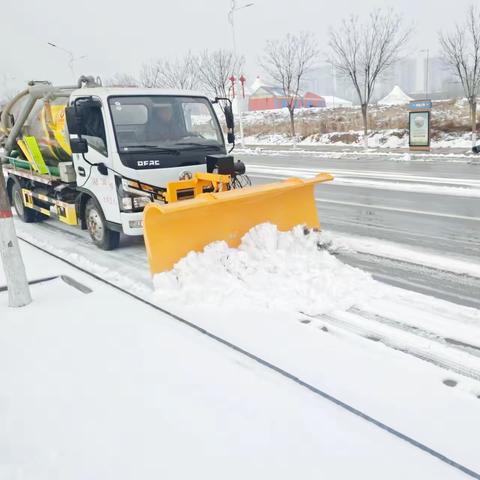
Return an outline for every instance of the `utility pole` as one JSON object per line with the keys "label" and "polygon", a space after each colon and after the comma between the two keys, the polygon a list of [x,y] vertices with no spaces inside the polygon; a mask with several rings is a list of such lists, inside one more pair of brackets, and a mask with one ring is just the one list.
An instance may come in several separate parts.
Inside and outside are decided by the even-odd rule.
{"label": "utility pole", "polygon": [[2,165],[0,160],[0,256],[5,274],[7,284],[10,307],[22,307],[32,302],[31,298],[30,291],[23,261],[19,247],[18,241],[15,230],[10,204],[8,199]]}
{"label": "utility pole", "polygon": [[332,83],[333,89],[332,104],[333,108],[335,108],[335,104],[336,88],[336,72],[335,67],[332,63]]}

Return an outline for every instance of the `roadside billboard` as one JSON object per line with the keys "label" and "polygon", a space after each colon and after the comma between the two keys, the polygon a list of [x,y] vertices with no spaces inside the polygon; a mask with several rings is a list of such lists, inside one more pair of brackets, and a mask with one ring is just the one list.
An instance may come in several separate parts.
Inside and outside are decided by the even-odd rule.
{"label": "roadside billboard", "polygon": [[430,125],[432,102],[429,100],[421,100],[419,101],[412,101],[409,105],[409,145],[412,150],[430,150]]}
{"label": "roadside billboard", "polygon": [[410,147],[430,147],[430,111],[415,111],[409,113],[409,143]]}

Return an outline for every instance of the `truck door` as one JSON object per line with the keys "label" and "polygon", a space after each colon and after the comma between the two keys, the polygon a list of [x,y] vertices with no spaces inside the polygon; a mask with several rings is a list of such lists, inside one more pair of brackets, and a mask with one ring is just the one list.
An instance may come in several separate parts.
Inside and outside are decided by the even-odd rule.
{"label": "truck door", "polygon": [[[74,165],[77,176],[77,185],[80,190],[91,194],[99,203],[107,221],[121,223],[114,174],[111,169],[112,165],[111,157],[109,155],[109,145],[107,139],[105,124],[105,113],[99,101],[98,104],[87,108],[82,108],[82,118],[83,130],[82,137],[88,142],[88,152],[84,154],[74,154]],[[106,165],[107,169],[100,169],[96,166],[100,164]],[[82,99],[77,99],[78,104],[81,105]]]}

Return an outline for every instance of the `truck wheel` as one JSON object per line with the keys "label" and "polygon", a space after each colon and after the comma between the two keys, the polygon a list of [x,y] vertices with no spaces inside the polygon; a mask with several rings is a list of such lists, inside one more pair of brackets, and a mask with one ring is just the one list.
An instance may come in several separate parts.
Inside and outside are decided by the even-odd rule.
{"label": "truck wheel", "polygon": [[39,218],[36,211],[25,206],[23,200],[22,190],[20,183],[14,182],[12,186],[11,194],[12,202],[14,206],[17,215],[20,219],[26,223],[30,223],[35,222],[39,220]]}
{"label": "truck wheel", "polygon": [[102,209],[94,199],[88,199],[85,210],[85,218],[88,231],[95,245],[101,249],[106,250],[113,250],[119,246],[120,233],[109,229],[104,215]]}

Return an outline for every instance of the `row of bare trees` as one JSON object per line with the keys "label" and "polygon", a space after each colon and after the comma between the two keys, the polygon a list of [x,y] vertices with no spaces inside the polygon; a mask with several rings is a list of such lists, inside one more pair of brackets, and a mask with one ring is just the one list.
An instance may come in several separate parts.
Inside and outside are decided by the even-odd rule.
{"label": "row of bare trees", "polygon": [[162,58],[143,64],[138,77],[127,74],[118,74],[107,80],[106,84],[113,86],[140,86],[148,88],[166,88],[188,90],[201,90],[213,97],[228,97],[231,84],[229,78],[233,74],[240,71],[243,63],[243,57],[235,56],[232,52],[225,50],[217,50],[215,51],[205,51],[198,55],[189,53],[172,61]]}
{"label": "row of bare trees", "polygon": [[[401,17],[391,10],[376,9],[365,19],[355,16],[347,17],[337,27],[329,29],[327,61],[335,68],[337,73],[349,79],[354,87],[361,108],[366,142],[368,131],[368,109],[374,95],[376,84],[392,65],[402,57],[412,33]],[[173,61],[161,59],[143,65],[138,78],[127,75],[117,75],[108,82],[115,85],[138,85],[147,87],[199,89],[213,96],[228,96],[230,85],[229,77],[239,72],[243,63],[243,58],[238,58],[230,51],[219,50],[211,52],[206,51],[198,55],[190,53]],[[317,41],[311,33],[303,32],[299,34],[288,34],[280,40],[267,40],[260,62],[261,67],[274,83],[280,87],[290,115],[291,135],[295,137],[295,111],[298,106],[306,75],[317,66],[321,56]],[[476,139],[476,107],[480,84],[480,11],[474,5],[468,9],[466,22],[457,25],[451,33],[440,32],[439,39],[442,53],[446,64],[449,65],[463,87],[470,106],[473,140]]]}

